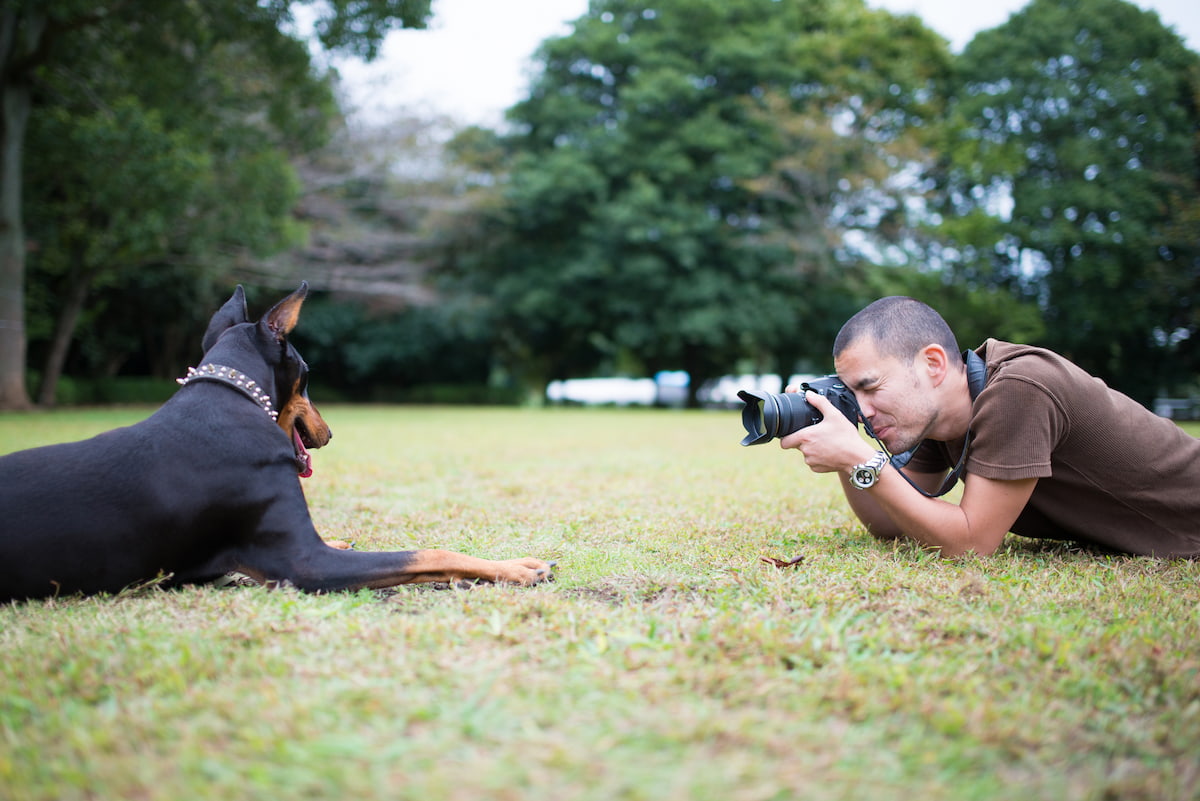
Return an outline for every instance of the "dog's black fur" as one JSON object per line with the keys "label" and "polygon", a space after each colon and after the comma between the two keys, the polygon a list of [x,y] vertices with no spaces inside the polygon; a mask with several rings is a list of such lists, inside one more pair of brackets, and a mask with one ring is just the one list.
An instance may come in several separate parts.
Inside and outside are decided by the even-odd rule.
{"label": "dog's black fur", "polygon": [[268,404],[254,401],[250,392],[209,377],[188,380],[173,398],[143,422],[82,441],[17,452],[0,458],[0,602],[77,593],[118,592],[127,587],[164,578],[167,584],[211,581],[233,571],[265,582],[287,582],[308,591],[379,587],[426,581],[480,580],[532,584],[550,578],[551,564],[532,558],[492,561],[446,551],[363,552],[329,547],[315,531],[299,481],[309,457],[306,449],[323,447],[331,438],[330,430],[307,396],[307,365],[286,338],[295,326],[308,288],[303,284],[256,323],[249,320],[241,286],[213,317],[202,343],[205,364],[223,365],[247,376],[271,398]]}

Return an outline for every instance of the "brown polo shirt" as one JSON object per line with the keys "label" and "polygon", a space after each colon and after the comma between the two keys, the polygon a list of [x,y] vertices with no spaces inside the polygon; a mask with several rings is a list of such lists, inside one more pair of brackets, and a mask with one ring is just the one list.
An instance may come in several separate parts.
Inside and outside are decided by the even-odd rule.
{"label": "brown polo shirt", "polygon": [[[1080,541],[1124,552],[1165,557],[1200,557],[1200,441],[1062,357],[1044,349],[988,339],[978,351],[987,364],[987,381],[974,403],[971,426],[972,436],[965,474],[1003,480],[1039,478],[1026,508],[1012,527],[1014,533],[1030,537]],[[909,465],[917,471],[938,472],[956,463],[962,443],[925,442]]]}

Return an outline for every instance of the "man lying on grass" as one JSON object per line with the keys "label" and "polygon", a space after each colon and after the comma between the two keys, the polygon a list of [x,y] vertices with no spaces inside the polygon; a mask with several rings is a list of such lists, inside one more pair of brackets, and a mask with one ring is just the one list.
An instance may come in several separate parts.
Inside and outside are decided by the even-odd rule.
{"label": "man lying on grass", "polygon": [[[969,552],[993,554],[1009,531],[1025,536],[1075,541],[1121,552],[1167,557],[1200,557],[1200,441],[1056,354],[1043,349],[989,339],[974,353],[960,354],[952,330],[935,310],[911,298],[889,297],[874,302],[852,317],[839,332],[833,351],[836,373],[857,398],[863,420],[870,423],[878,440],[894,455],[917,448],[903,471],[859,435],[856,429],[824,396],[810,391],[804,397],[825,419],[781,439],[781,447],[798,449],[813,472],[838,472],[852,510],[873,535],[884,538],[906,536],[953,556]],[[937,490],[961,475],[966,483],[959,504],[939,500]]]}

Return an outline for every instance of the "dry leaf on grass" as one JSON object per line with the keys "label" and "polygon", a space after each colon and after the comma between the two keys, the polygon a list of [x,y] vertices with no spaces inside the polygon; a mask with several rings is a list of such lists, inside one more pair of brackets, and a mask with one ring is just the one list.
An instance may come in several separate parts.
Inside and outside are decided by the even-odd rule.
{"label": "dry leaf on grass", "polygon": [[789,559],[782,559],[774,557],[761,557],[762,562],[780,569],[796,567],[804,561],[804,556],[800,555]]}

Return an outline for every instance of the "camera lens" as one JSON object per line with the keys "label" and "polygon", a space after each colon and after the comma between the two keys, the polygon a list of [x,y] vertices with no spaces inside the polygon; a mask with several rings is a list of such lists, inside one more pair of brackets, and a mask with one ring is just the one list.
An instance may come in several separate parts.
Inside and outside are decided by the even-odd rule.
{"label": "camera lens", "polygon": [[742,422],[747,434],[740,444],[744,446],[766,443],[774,438],[784,436],[820,420],[820,415],[804,398],[803,393],[773,393],[759,394],[743,390],[737,395],[745,404],[742,411]]}
{"label": "camera lens", "polygon": [[815,424],[821,420],[821,415],[812,405],[808,403],[803,392],[783,393],[771,396],[775,403],[775,425],[774,436],[779,437],[785,436],[807,426]]}
{"label": "camera lens", "polygon": [[745,390],[739,391],[738,396],[745,404],[742,417],[747,436],[741,442],[742,446],[762,444],[776,437],[783,437],[808,426],[818,423],[823,419],[822,414],[805,399],[805,391],[813,391],[825,397],[853,424],[857,425],[860,417],[859,408],[852,392],[845,387],[836,375],[830,375],[801,384],[802,390],[794,393],[760,394]]}

